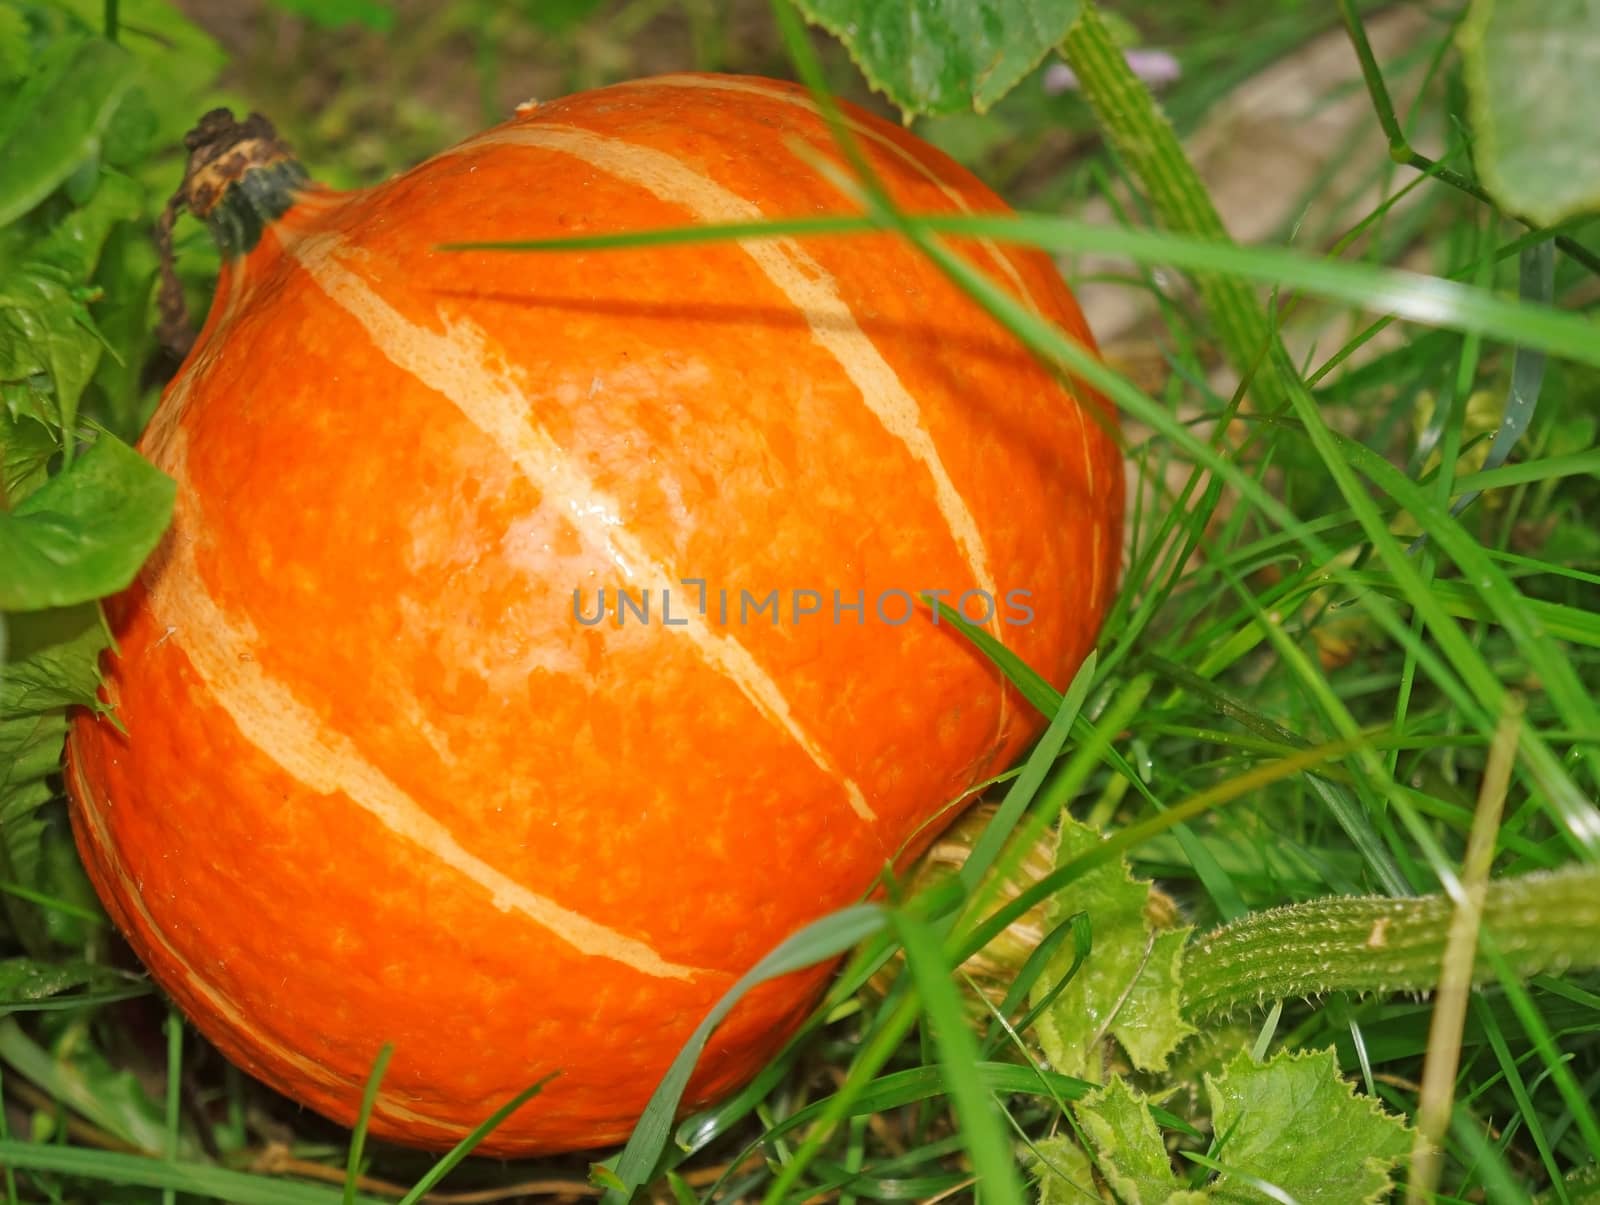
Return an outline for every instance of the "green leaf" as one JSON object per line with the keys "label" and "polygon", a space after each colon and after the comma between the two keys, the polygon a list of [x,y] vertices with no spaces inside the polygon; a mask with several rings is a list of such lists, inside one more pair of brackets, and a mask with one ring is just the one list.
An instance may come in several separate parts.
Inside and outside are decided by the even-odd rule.
{"label": "green leaf", "polygon": [[[204,94],[226,64],[226,55],[212,37],[189,21],[171,0],[120,0],[121,44],[142,66],[142,79],[147,83],[129,92],[104,138],[107,161],[121,167],[143,139],[153,148],[169,148],[166,156],[149,160],[136,175],[157,194],[170,191],[182,170],[183,135],[203,112],[222,98]],[[53,6],[68,11],[86,28],[98,30],[103,19],[104,0],[52,0]],[[154,130],[146,133],[147,109],[155,114]]]}
{"label": "green leaf", "polygon": [[[1411,1132],[1403,1120],[1386,1112],[1371,1098],[1359,1097],[1340,1075],[1333,1050],[1298,1053],[1282,1052],[1261,1064],[1242,1051],[1219,1077],[1205,1076],[1215,1133],[1226,1140],[1214,1154],[1219,1165],[1275,1185],[1303,1205],[1348,1205],[1385,1200],[1392,1185],[1390,1173],[1411,1148]],[[1240,1205],[1274,1201],[1271,1196],[1224,1172],[1209,1190],[1214,1200]]]}
{"label": "green leaf", "polygon": [[[95,605],[69,609],[36,611],[6,617],[9,639],[6,663],[0,669],[0,878],[29,887],[38,885],[44,827],[38,810],[54,796],[50,780],[58,771],[67,730],[67,709],[74,705],[97,706],[98,657],[107,640]],[[34,905],[6,892],[0,902],[15,934],[32,953],[43,949],[45,926]]]}
{"label": "green leaf", "polygon": [[[46,265],[29,265],[0,277],[0,382],[29,382],[33,392],[49,399],[47,411],[58,428],[67,430],[74,426],[78,399],[94,373],[102,348],[84,307],[74,296],[75,283],[63,273]],[[53,397],[34,382],[47,382],[53,388]]]}
{"label": "green leaf", "polygon": [[119,168],[136,166],[157,148],[157,138],[160,119],[156,105],[146,87],[135,85],[128,93],[113,115],[104,139],[104,156],[106,164]]}
{"label": "green leaf", "polygon": [[27,72],[30,56],[29,34],[27,22],[22,12],[12,7],[0,7],[0,84],[9,85],[23,77]]}
{"label": "green leaf", "polygon": [[141,215],[144,199],[143,189],[131,178],[113,170],[98,171],[93,191],[81,207],[74,209],[59,221],[34,246],[29,256],[31,262],[56,268],[75,284],[85,281],[92,275],[111,231],[118,223],[133,221]]}
{"label": "green leaf", "polygon": [[1060,41],[1080,9],[1078,0],[794,0],[802,13],[842,41],[870,83],[908,115],[949,114],[968,109],[985,112],[1020,82]]}
{"label": "green leaf", "polygon": [[1485,189],[1509,212],[1547,227],[1600,205],[1600,130],[1592,116],[1599,95],[1594,68],[1594,49],[1600,42],[1600,8],[1588,0],[1475,0],[1459,34],[1475,140],[1475,160]]}
{"label": "green leaf", "polygon": [[145,383],[145,367],[157,344],[153,325],[159,257],[144,225],[127,223],[115,228],[105,246],[92,283],[104,298],[93,305],[94,319],[105,345],[82,406],[124,439],[133,439],[144,428],[160,390]]}
{"label": "green leaf", "polygon": [[[1158,928],[1151,917],[1160,914],[1163,900],[1153,896],[1150,884],[1133,878],[1124,859],[1118,858],[1093,867],[1046,904],[1046,926],[1053,928],[1075,912],[1087,913],[1093,945],[1082,966],[1035,1022],[1040,1042],[1055,1071],[1099,1082],[1103,1045],[1113,1036],[1139,1070],[1160,1070],[1180,1043],[1195,1030],[1181,1015],[1181,956],[1190,928]],[[1055,862],[1061,866],[1093,848],[1101,838],[1095,832],[1063,814]],[[1031,999],[1044,999],[1066,972],[1065,951],[1037,981]]]}
{"label": "green leaf", "polygon": [[0,115],[0,227],[32,209],[62,184],[84,160],[98,153],[102,137],[120,101],[138,77],[138,62],[125,50],[100,38],[59,42],[46,51],[26,81]]}
{"label": "green leaf", "polygon": [[50,428],[43,422],[27,414],[14,415],[4,406],[0,406],[0,511],[8,510],[45,482],[48,463],[60,446]]}
{"label": "green leaf", "polygon": [[39,898],[23,901],[33,904],[42,915],[46,950],[52,954],[63,949],[83,950],[90,940],[106,932],[111,926],[101,901],[87,873],[63,809],[52,810],[44,827],[32,888]]}
{"label": "green leaf", "polygon": [[[1280,1053],[1263,1064],[1241,1050],[1218,1076],[1204,1075],[1215,1138],[1206,1165],[1223,1169],[1204,1189],[1191,1189],[1174,1173],[1166,1142],[1147,1098],[1119,1077],[1073,1106],[1074,1117],[1092,1149],[1101,1178],[1123,1205],[1258,1205],[1283,1201],[1257,1185],[1270,1185],[1302,1205],[1353,1205],[1386,1199],[1391,1186],[1390,1172],[1410,1150],[1412,1134],[1402,1119],[1386,1113],[1375,1101],[1357,1096],[1341,1077],[1332,1051]],[[1044,1144],[1054,1171],[1040,1173],[1042,1205],[1095,1198],[1083,1156]]]}
{"label": "green leaf", "polygon": [[[10,615],[10,652],[4,675],[0,680],[0,730],[13,719],[31,717],[72,706],[94,706],[99,681],[98,656],[107,643],[96,606],[84,605]],[[0,755],[17,752],[0,738]],[[0,777],[0,791],[13,779]],[[10,763],[1,755],[0,769]]]}
{"label": "green leaf", "polygon": [[171,517],[176,484],[120,440],[105,434],[69,468],[31,494],[9,514],[0,514],[0,609],[18,611],[68,606],[106,596],[126,587],[160,539]]}
{"label": "green leaf", "polygon": [[[71,209],[47,227],[31,217],[13,226],[10,233],[28,235],[24,251],[11,252],[20,264],[0,275],[0,382],[40,382],[40,386],[29,386],[42,398],[50,397],[39,387],[47,380],[55,394],[43,411],[61,431],[75,426],[79,399],[94,374],[106,342],[87,306],[100,295],[88,285],[113,230],[128,226],[142,214],[145,191],[135,180],[115,171],[95,169],[93,190],[82,207]],[[147,309],[140,309],[141,327]]]}
{"label": "green leaf", "polygon": [[1074,1113],[1095,1151],[1102,1174],[1120,1201],[1130,1205],[1163,1205],[1204,1199],[1202,1194],[1187,1192],[1184,1183],[1174,1174],[1162,1135],[1143,1095],[1130,1087],[1118,1076],[1105,1089],[1074,1106]]}
{"label": "green leaf", "polygon": [[1087,1154],[1069,1136],[1057,1135],[1034,1143],[1028,1168],[1037,1181],[1037,1205],[1078,1205],[1106,1199],[1097,1187],[1093,1165]]}

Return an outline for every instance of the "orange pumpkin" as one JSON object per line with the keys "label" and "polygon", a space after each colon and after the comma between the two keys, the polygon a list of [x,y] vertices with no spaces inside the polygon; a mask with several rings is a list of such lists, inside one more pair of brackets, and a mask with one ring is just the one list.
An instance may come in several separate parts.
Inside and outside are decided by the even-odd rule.
{"label": "orange pumpkin", "polygon": [[[348,1125],[381,1045],[396,1046],[372,1119],[375,1134],[431,1148],[450,1144],[524,1086],[560,1073],[481,1148],[505,1154],[588,1148],[622,1140],[682,1042],[737,976],[803,923],[860,898],[887,864],[906,864],[956,812],[949,806],[1020,754],[1041,721],[969,642],[914,597],[935,589],[1060,687],[1088,652],[1114,589],[1122,520],[1123,470],[1093,396],[1073,393],[913,249],[889,234],[538,254],[441,251],[447,242],[546,237],[851,211],[807,157],[841,160],[811,100],[792,84],[683,74],[619,85],[535,106],[376,188],[341,194],[313,185],[263,123],[216,122],[194,145],[185,196],[223,245],[225,261],[210,316],[139,445],[180,487],[174,527],[133,588],[114,601],[104,695],[119,722],[82,714],[70,734],[69,772],[76,837],[101,898],[157,981],[232,1061],[287,1094]],[[756,991],[712,1037],[685,1104],[706,1103],[747,1080],[796,1028],[831,969],[821,966]],[[903,130],[852,108],[848,122],[900,205],[921,212],[1005,212],[971,174]],[[1046,256],[967,240],[954,245],[1028,306],[1090,345],[1079,309]]]}

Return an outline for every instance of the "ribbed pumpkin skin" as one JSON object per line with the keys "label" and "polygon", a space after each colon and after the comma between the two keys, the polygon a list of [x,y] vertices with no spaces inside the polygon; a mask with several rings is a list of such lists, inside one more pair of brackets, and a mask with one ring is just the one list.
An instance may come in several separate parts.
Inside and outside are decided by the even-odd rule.
{"label": "ribbed pumpkin skin", "polygon": [[[372,1125],[379,1136],[445,1146],[534,1079],[561,1073],[480,1149],[521,1154],[600,1146],[624,1139],[673,1055],[720,995],[769,948],[809,920],[858,899],[890,860],[905,864],[955,813],[923,823],[1016,757],[1040,728],[1036,714],[948,624],[884,622],[872,611],[883,590],[1029,590],[1032,622],[989,629],[1059,688],[1089,650],[1115,585],[1124,483],[1114,443],[1063,387],[916,252],[888,236],[527,255],[435,250],[438,244],[850,211],[789,143],[838,162],[826,129],[798,88],[754,79],[676,75],[549,102],[368,192],[307,194],[225,277],[206,327],[140,445],[180,486],[175,527],[134,588],[115,601],[106,693],[126,731],[85,714],[72,729],[68,760],[78,842],[101,897],[152,973],[207,1036],[248,1072],[346,1124],[383,1042],[396,1044]],[[791,1033],[826,978],[822,967],[755,993],[716,1035],[691,1086],[690,1102],[709,1101],[751,1076]],[[851,120],[899,203],[919,212],[1004,211],[998,199],[956,164],[894,126],[852,110]],[[1045,256],[956,243],[1010,292],[1088,344],[1080,312]],[[701,621],[685,577],[722,589],[785,593],[781,623]],[[579,624],[573,610],[620,586],[653,591],[651,622]],[[867,597],[866,623],[831,615],[832,591]],[[821,591],[823,614],[792,620],[788,594]],[[660,587],[692,623],[661,623]]]}

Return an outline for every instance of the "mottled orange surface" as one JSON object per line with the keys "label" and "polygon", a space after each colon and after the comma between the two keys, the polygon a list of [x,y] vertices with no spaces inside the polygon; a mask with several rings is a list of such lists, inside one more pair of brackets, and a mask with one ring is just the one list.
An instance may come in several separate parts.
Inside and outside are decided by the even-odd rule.
{"label": "mottled orange surface", "polygon": [[[374,189],[354,194],[307,193],[244,260],[228,265],[207,326],[140,446],[179,481],[178,519],[162,550],[112,610],[119,654],[108,659],[106,695],[123,727],[84,714],[68,747],[76,833],[99,894],[152,972],[202,1031],[250,1073],[346,1124],[381,1045],[396,1044],[372,1128],[383,1137],[442,1147],[536,1078],[560,1074],[482,1148],[508,1154],[590,1147],[621,1141],[682,1042],[739,974],[803,923],[860,898],[889,861],[906,862],[937,833],[917,826],[1019,755],[1041,720],[949,624],[885,622],[872,612],[883,590],[1028,590],[1032,622],[989,629],[1059,688],[1087,654],[1115,586],[1124,482],[1114,444],[1066,389],[914,250],[888,235],[561,253],[440,252],[440,242],[560,236],[689,224],[743,211],[772,218],[851,212],[806,156],[842,161],[802,91],[767,81],[700,76],[640,81],[547,103]],[[690,1103],[707,1102],[753,1075],[804,1017],[829,967],[760,990],[717,1033],[690,1088]],[[927,213],[1005,210],[970,173],[899,128],[852,110],[864,148],[902,206]],[[954,245],[1013,294],[1087,344],[1083,319],[1047,256],[960,241]],[[675,618],[583,625],[573,611],[618,588],[672,590]],[[739,590],[784,593],[781,618],[737,619]],[[832,612],[832,592],[867,592],[866,623]],[[708,582],[712,614],[700,619],[681,577]],[[822,614],[793,617],[793,590],[818,590]],[[730,623],[716,620],[718,589],[734,598]]]}

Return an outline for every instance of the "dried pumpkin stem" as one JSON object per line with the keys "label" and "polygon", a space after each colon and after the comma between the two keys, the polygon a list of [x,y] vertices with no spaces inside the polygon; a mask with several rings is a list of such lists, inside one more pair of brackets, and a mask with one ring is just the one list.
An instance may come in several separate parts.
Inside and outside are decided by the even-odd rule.
{"label": "dried pumpkin stem", "polygon": [[184,138],[189,154],[182,183],[167,203],[154,231],[162,275],[158,301],[161,317],[158,332],[162,344],[182,356],[195,339],[182,286],[175,269],[173,230],[178,214],[185,209],[206,223],[225,258],[248,254],[269,224],[283,215],[310,183],[308,174],[266,118],[257,112],[238,122],[229,109],[211,109]]}

